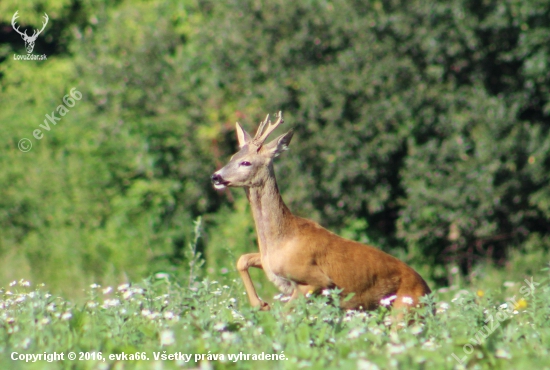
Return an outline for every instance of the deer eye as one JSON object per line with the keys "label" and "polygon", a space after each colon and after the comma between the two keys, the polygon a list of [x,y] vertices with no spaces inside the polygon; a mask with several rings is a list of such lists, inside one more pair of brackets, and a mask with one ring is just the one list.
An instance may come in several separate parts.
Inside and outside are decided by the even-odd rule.
{"label": "deer eye", "polygon": [[239,164],[241,166],[251,166],[251,163],[247,161],[244,161]]}

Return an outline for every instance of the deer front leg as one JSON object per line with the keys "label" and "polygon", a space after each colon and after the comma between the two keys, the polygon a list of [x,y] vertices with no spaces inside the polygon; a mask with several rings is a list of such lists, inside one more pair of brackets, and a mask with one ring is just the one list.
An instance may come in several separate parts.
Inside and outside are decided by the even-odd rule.
{"label": "deer front leg", "polygon": [[263,269],[261,262],[261,257],[260,253],[252,253],[250,254],[245,254],[240,257],[237,263],[237,268],[245,286],[246,291],[251,305],[254,307],[260,307],[261,311],[266,311],[270,310],[270,305],[264,302],[260,299],[257,294],[254,286],[249,274],[248,269],[252,267]]}

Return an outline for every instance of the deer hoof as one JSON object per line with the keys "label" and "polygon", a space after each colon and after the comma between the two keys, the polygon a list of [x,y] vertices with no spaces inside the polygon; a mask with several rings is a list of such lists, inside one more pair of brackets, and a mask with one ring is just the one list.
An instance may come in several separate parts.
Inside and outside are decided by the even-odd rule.
{"label": "deer hoof", "polygon": [[260,306],[260,310],[263,311],[269,311],[271,308],[269,304],[265,302],[261,301]]}

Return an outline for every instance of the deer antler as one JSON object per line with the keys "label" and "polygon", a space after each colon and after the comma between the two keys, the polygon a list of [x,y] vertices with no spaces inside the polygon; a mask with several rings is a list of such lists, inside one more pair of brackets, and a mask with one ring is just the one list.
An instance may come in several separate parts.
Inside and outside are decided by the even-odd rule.
{"label": "deer antler", "polygon": [[[278,119],[273,125],[271,122],[269,114],[266,117],[264,121],[260,123],[260,125],[252,142],[252,143],[258,147],[262,146],[262,145],[269,135],[280,125],[285,122],[283,121],[282,111],[279,111],[277,115]],[[268,125],[267,127],[266,129],[266,125]]]}
{"label": "deer antler", "polygon": [[28,36],[26,33],[26,29],[24,33],[23,34],[20,30],[19,32],[19,27],[16,27],[16,20],[18,17],[18,11],[16,11],[12,18],[12,22],[11,23],[14,30],[18,33],[26,40],[35,40],[45,28],[49,20],[49,18],[47,14],[44,15],[45,22],[43,22],[43,26],[41,30],[40,31],[36,30],[35,29],[32,36]]}
{"label": "deer antler", "polygon": [[16,20],[18,17],[18,11],[16,11],[12,18],[12,22],[11,23],[14,30],[22,36],[28,38],[28,36],[26,33],[26,29],[25,32],[23,33],[19,31],[19,27],[16,27]]}
{"label": "deer antler", "polygon": [[49,18],[46,12],[44,16],[45,22],[43,22],[43,26],[41,30],[37,32],[37,30],[34,31],[33,36],[30,37],[36,39],[40,33],[44,30],[48,22]]}

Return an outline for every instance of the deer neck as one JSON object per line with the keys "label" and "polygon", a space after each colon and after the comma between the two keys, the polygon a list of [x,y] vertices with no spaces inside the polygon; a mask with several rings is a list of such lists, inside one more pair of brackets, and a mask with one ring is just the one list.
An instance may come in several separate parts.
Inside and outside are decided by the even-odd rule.
{"label": "deer neck", "polygon": [[262,183],[258,186],[245,188],[246,195],[250,203],[258,237],[260,251],[262,255],[266,255],[269,250],[276,249],[285,238],[292,234],[292,214],[284,202],[280,194],[276,181],[272,165],[268,166],[268,175]]}

